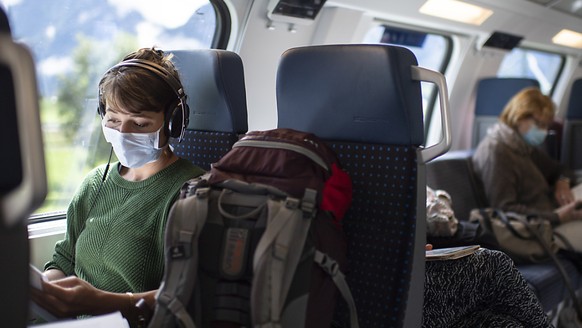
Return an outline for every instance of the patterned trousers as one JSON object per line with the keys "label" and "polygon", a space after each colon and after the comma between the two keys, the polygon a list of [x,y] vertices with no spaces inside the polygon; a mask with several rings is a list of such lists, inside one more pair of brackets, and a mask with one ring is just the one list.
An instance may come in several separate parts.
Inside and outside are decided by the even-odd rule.
{"label": "patterned trousers", "polygon": [[505,253],[486,249],[480,249],[474,254],[457,260],[441,261],[427,261],[426,266],[426,275],[424,297],[423,326],[427,328],[450,327],[524,327],[529,328],[544,327],[552,327],[537,298],[519,272],[510,258]]}

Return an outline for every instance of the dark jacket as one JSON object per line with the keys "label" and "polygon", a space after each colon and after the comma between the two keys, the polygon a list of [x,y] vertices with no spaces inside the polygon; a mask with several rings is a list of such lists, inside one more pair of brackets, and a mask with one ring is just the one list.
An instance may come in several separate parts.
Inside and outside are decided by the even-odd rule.
{"label": "dark jacket", "polygon": [[484,185],[487,198],[492,207],[500,208],[506,211],[512,211],[525,214],[533,214],[546,218],[554,224],[559,223],[558,215],[553,211],[559,206],[554,198],[553,187],[556,181],[562,176],[570,176],[571,173],[541,150],[526,143],[519,133],[515,130],[503,123],[498,123],[489,130],[487,135],[478,146],[473,157],[473,163],[476,174],[480,177]]}

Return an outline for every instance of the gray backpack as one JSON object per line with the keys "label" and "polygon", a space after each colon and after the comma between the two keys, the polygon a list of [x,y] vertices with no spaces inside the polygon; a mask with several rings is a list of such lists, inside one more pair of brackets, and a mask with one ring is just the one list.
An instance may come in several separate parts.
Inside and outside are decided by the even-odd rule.
{"label": "gray backpack", "polygon": [[314,135],[287,129],[278,129],[264,132],[251,132],[234,145],[232,150],[213,166],[209,174],[190,181],[183,186],[180,198],[171,209],[166,230],[166,260],[164,277],[156,298],[156,307],[149,327],[259,327],[263,328],[290,327],[330,327],[333,323],[333,317],[338,291],[346,301],[350,310],[352,327],[358,327],[355,305],[342,272],[346,269],[346,248],[340,221],[351,200],[351,182],[339,166],[334,154]]}

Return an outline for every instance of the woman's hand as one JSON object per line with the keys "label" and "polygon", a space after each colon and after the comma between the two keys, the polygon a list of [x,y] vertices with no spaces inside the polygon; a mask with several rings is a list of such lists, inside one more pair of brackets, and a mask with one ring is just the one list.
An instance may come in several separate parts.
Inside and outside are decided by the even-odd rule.
{"label": "woman's hand", "polygon": [[65,278],[66,276],[61,270],[55,269],[49,269],[44,272],[47,277],[49,281],[57,280]]}
{"label": "woman's hand", "polygon": [[582,201],[573,201],[555,210],[559,217],[561,223],[578,220],[582,220]]}
{"label": "woman's hand", "polygon": [[570,187],[570,180],[568,179],[560,179],[556,182],[555,189],[555,194],[554,194],[557,201],[560,206],[564,206],[573,202],[574,202],[575,199]]}
{"label": "woman's hand", "polygon": [[56,316],[61,318],[72,317],[85,314],[92,315],[98,315],[113,312],[122,309],[126,306],[128,301],[120,294],[109,293],[98,289],[81,279],[73,276],[49,282],[43,282],[43,292],[32,288],[31,291],[31,296],[33,300]]}
{"label": "woman's hand", "polygon": [[31,295],[33,300],[42,307],[50,312],[54,315],[61,318],[72,318],[81,315],[97,315],[120,311],[125,318],[132,322],[136,321],[139,314],[145,314],[134,306],[138,300],[143,299],[151,312],[155,305],[155,297],[158,290],[153,290],[130,295],[123,293],[114,293],[108,292],[98,289],[81,279],[73,276],[62,279],[47,282],[43,282],[43,290],[41,291],[31,288]]}

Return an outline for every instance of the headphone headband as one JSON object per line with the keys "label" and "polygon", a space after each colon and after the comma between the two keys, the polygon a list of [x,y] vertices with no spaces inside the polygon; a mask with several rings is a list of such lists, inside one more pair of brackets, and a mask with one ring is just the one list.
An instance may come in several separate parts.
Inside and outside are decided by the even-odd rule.
{"label": "headphone headband", "polygon": [[[138,59],[128,59],[117,64],[111,67],[104,75],[105,76],[112,70],[116,68],[129,66],[138,67],[149,71],[153,73],[168,84],[175,93],[178,99],[178,105],[169,112],[167,125],[168,127],[170,137],[178,138],[178,143],[182,140],[185,130],[188,125],[189,117],[189,109],[185,99],[187,98],[183,87],[179,80],[174,77],[169,71],[162,66],[148,60]],[[102,79],[99,84],[99,103],[98,112],[102,117],[106,111],[104,102],[102,98],[101,89]],[[176,112],[180,109],[178,113]]]}
{"label": "headphone headband", "polygon": [[115,65],[108,70],[108,72],[116,68],[120,67],[131,66],[140,67],[152,72],[164,80],[176,93],[180,97],[184,97],[185,95],[182,84],[165,68],[153,62],[147,60],[139,59],[130,59],[121,62]]}

